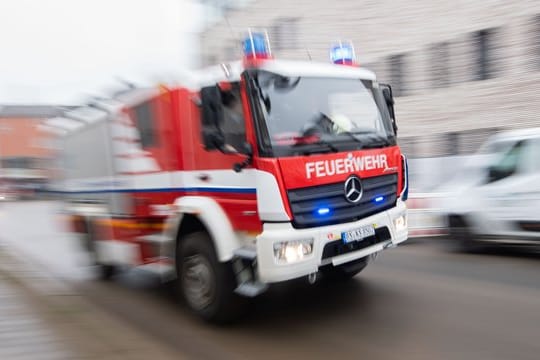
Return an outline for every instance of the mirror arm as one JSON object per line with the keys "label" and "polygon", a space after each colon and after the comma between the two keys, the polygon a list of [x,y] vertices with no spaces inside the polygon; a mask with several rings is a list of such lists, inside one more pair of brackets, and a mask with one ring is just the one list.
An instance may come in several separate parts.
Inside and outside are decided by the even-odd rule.
{"label": "mirror arm", "polygon": [[245,168],[252,163],[253,159],[253,155],[251,154],[250,154],[240,163],[235,163],[233,166],[233,170],[238,173],[242,171]]}
{"label": "mirror arm", "polygon": [[246,156],[246,158],[240,163],[235,163],[233,166],[233,170],[238,173],[240,172],[249,165],[251,165],[253,161],[253,152],[252,148],[249,144],[245,146],[248,150]]}

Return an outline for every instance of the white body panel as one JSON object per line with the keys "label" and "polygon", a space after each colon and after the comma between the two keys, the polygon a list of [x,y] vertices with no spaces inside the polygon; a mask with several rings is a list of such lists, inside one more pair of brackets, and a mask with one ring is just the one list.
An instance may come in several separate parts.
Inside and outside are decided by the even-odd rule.
{"label": "white body panel", "polygon": [[180,222],[182,219],[182,214],[192,214],[198,217],[205,226],[214,241],[218,259],[223,262],[231,260],[236,249],[240,248],[242,244],[233,229],[229,221],[227,216],[219,204],[209,197],[191,196],[186,196],[176,200],[175,205],[181,215]]}
{"label": "white body panel", "polygon": [[279,189],[277,181],[274,175],[263,171],[257,171],[256,178],[257,187],[259,191],[257,193],[257,203],[259,216],[262,220],[269,221],[289,221],[290,219],[285,209]]}

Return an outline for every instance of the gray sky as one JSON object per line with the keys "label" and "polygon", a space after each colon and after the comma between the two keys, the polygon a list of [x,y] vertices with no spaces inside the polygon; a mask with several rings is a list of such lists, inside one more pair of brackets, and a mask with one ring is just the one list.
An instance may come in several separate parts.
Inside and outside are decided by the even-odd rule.
{"label": "gray sky", "polygon": [[178,73],[184,69],[197,65],[197,44],[193,33],[199,26],[201,15],[200,7],[188,0],[0,0],[0,103],[75,103],[82,100],[88,95],[97,94],[117,84],[114,79],[118,77],[141,83],[152,81],[166,74]]}

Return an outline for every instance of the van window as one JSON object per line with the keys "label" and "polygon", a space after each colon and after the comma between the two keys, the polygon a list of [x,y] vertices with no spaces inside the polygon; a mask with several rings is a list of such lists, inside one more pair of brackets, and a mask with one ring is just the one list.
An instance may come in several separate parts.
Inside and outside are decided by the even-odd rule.
{"label": "van window", "polygon": [[498,181],[513,175],[523,168],[527,146],[527,141],[519,141],[500,157],[498,159],[489,169],[489,182]]}
{"label": "van window", "polygon": [[524,153],[523,167],[525,172],[532,173],[540,173],[540,157],[537,155],[540,154],[540,139],[535,139],[527,141],[528,145]]}

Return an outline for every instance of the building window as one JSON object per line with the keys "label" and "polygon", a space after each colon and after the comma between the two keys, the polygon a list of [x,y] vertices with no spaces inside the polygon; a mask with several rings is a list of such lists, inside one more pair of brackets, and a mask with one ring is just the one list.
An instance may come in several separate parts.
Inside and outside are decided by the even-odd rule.
{"label": "building window", "polygon": [[139,105],[134,108],[135,122],[138,129],[140,133],[141,144],[143,148],[151,147],[156,145],[156,131],[153,117],[152,106],[151,102],[147,101]]}
{"label": "building window", "polygon": [[429,50],[430,54],[429,59],[430,63],[429,64],[431,72],[431,84],[432,88],[443,88],[449,86],[449,44],[446,42],[443,42],[432,45]]}
{"label": "building window", "polygon": [[485,29],[473,33],[473,41],[475,54],[474,75],[474,80],[484,80],[492,78],[495,76],[495,72],[494,49],[493,44],[495,33],[494,29]]}
{"label": "building window", "polygon": [[298,18],[278,18],[275,22],[273,27],[273,31],[272,42],[276,50],[282,50],[293,49],[298,46]]}
{"label": "building window", "polygon": [[406,90],[404,82],[405,76],[404,72],[405,70],[405,54],[397,54],[389,57],[390,82],[395,96],[402,96],[406,95]]}

